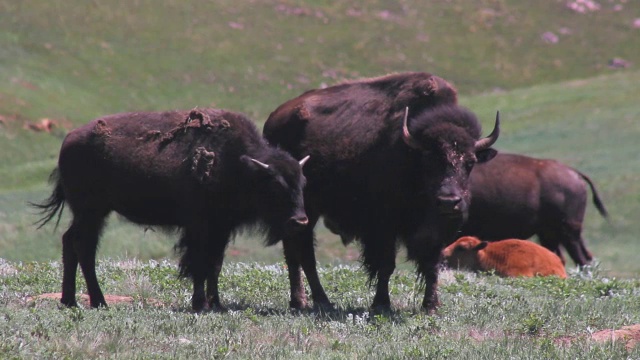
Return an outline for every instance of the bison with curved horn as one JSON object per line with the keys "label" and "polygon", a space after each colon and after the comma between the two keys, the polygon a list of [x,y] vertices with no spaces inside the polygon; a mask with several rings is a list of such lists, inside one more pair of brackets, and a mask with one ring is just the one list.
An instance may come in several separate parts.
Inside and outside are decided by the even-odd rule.
{"label": "bison with curved horn", "polygon": [[476,163],[490,160],[497,153],[491,147],[499,136],[499,118],[490,136],[480,140],[481,128],[475,115],[457,104],[457,91],[442,78],[426,73],[402,73],[345,83],[322,89],[311,90],[283,104],[271,113],[263,129],[264,134],[271,144],[281,147],[294,155],[308,154],[312,156],[304,171],[309,183],[305,191],[305,203],[310,225],[297,234],[285,237],[283,244],[291,285],[291,307],[298,308],[308,306],[300,270],[305,272],[315,306],[330,307],[330,302],[318,278],[314,250],[314,227],[322,215],[331,231],[339,233],[346,244],[356,238],[362,245],[362,262],[376,291],[372,305],[375,310],[390,310],[389,280],[394,270],[398,245],[403,244],[407,250],[408,258],[416,263],[417,271],[426,286],[422,306],[427,311],[433,311],[438,303],[437,290],[437,273],[441,250],[453,240],[467,213],[469,197],[468,180],[471,171]]}
{"label": "bison with curved horn", "polygon": [[85,279],[92,307],[107,306],[96,276],[96,250],[106,216],[115,211],[134,223],[155,226],[180,228],[182,236],[176,248],[181,249],[180,274],[193,279],[192,308],[196,311],[211,308],[221,308],[218,285],[225,249],[234,233],[244,227],[258,228],[267,235],[266,243],[271,244],[304,228],[308,222],[303,203],[303,188],[305,184],[302,167],[308,156],[298,161],[284,151],[269,146],[251,121],[241,114],[216,109],[185,111],[124,113],[102,117],[70,132],[62,144],[57,168],[52,175],[56,185],[50,198],[39,206],[45,215],[40,222],[41,227],[58,214],[58,223],[65,203],[70,207],[73,217],[70,226],[62,238],[63,277],[61,302],[68,306],[76,306],[76,271],[79,264]]}

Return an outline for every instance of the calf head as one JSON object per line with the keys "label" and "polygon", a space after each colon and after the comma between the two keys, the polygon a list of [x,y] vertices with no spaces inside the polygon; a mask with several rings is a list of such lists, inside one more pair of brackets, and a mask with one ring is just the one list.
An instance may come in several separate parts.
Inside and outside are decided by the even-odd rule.
{"label": "calf head", "polygon": [[255,195],[256,201],[254,205],[258,211],[260,217],[268,229],[268,242],[277,241],[284,235],[298,231],[305,227],[309,221],[305,211],[303,197],[303,189],[307,181],[302,172],[302,166],[309,159],[309,155],[298,162],[286,152],[272,148],[268,153],[263,155],[260,160],[244,155],[240,158],[250,172],[252,186],[251,191]]}
{"label": "calf head", "polygon": [[438,215],[457,220],[461,223],[467,218],[470,199],[469,177],[475,163],[488,161],[494,157],[497,152],[491,148],[499,136],[499,115],[497,115],[494,129],[488,137],[479,139],[480,131],[480,126],[474,114],[464,108],[457,106],[444,105],[429,109],[418,114],[412,119],[410,131],[408,123],[408,108],[406,109],[403,124],[403,140],[407,146],[420,152],[423,187],[422,190],[432,198],[429,199]]}
{"label": "calf head", "polygon": [[443,260],[447,263],[449,267],[473,270],[480,270],[479,258],[480,259],[478,252],[487,247],[488,243],[475,237],[466,236],[460,238],[450,245],[445,248],[442,252]]}

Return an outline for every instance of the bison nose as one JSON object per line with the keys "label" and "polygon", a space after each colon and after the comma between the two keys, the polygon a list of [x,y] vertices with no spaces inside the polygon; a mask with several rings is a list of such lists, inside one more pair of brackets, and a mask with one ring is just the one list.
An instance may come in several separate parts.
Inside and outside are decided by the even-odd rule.
{"label": "bison nose", "polygon": [[303,216],[297,216],[293,217],[288,220],[287,225],[291,230],[298,230],[308,225],[309,221],[306,215],[301,215]]}
{"label": "bison nose", "polygon": [[294,221],[298,224],[302,226],[306,226],[309,222],[308,218],[306,216],[302,216],[294,219],[292,220]]}
{"label": "bison nose", "polygon": [[460,210],[458,206],[462,199],[460,196],[454,195],[444,195],[438,197],[437,202],[438,209],[442,212],[450,213]]}

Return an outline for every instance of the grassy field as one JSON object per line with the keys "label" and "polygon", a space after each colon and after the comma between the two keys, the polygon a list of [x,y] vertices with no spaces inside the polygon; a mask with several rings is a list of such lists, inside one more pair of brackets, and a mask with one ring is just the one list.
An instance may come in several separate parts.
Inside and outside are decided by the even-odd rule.
{"label": "grassy field", "polygon": [[[326,358],[603,359],[640,358],[639,348],[622,341],[602,343],[591,339],[600,331],[640,323],[639,293],[640,167],[638,140],[640,136],[640,27],[640,1],[602,0],[597,11],[578,12],[568,8],[574,1],[544,0],[355,1],[263,0],[241,1],[168,1],[0,0],[0,320],[0,358]],[[57,231],[50,225],[38,231],[33,225],[38,218],[26,202],[44,200],[51,190],[46,182],[67,131],[100,115],[125,111],[180,109],[213,106],[244,112],[261,125],[272,109],[303,91],[349,79],[402,71],[426,71],[442,76],[457,85],[461,103],[474,111],[490,129],[496,109],[503,118],[498,150],[558,159],[585,172],[593,179],[612,217],[605,222],[590,203],[583,231],[597,264],[578,273],[568,264],[570,279],[507,279],[443,270],[440,283],[442,306],[435,317],[419,312],[420,295],[411,266],[399,254],[399,266],[390,283],[394,313],[374,316],[367,311],[373,295],[358,264],[358,246],[345,247],[321,225],[317,230],[320,277],[337,310],[323,314],[314,312],[292,313],[287,310],[288,286],[280,247],[264,248],[259,239],[244,233],[229,247],[221,282],[222,300],[231,310],[226,313],[190,313],[191,286],[178,278],[172,248],[176,237],[137,227],[113,215],[104,234],[98,257],[98,275],[105,293],[132,297],[132,303],[111,305],[109,312],[59,308],[57,301],[31,298],[61,289],[60,238],[69,219],[66,212]],[[51,133],[28,130],[45,119],[55,121]],[[622,59],[620,69],[608,66],[612,59]],[[78,276],[79,292],[85,292],[83,279]]]}
{"label": "grassy field", "polygon": [[442,304],[437,315],[425,315],[418,310],[421,298],[413,272],[399,271],[392,277],[390,288],[394,311],[384,315],[369,314],[367,308],[373,296],[358,268],[351,266],[328,266],[320,268],[320,275],[336,308],[326,313],[288,311],[288,288],[285,269],[280,265],[263,265],[256,263],[233,263],[224,268],[221,280],[222,301],[229,308],[229,312],[196,314],[190,312],[190,286],[188,282],[176,280],[176,266],[170,262],[102,261],[97,271],[106,293],[129,297],[129,302],[116,304],[113,300],[109,310],[60,309],[58,301],[32,297],[41,294],[59,291],[60,264],[47,262],[15,264],[0,261],[0,358],[57,358],[76,359],[99,358],[174,359],[178,358],[347,359],[635,359],[640,357],[640,348],[621,338],[611,342],[611,333],[602,331],[640,323],[639,280],[617,280],[602,275],[596,266],[580,273],[572,272],[566,281],[556,278],[510,279],[445,270],[440,275],[440,293]]}

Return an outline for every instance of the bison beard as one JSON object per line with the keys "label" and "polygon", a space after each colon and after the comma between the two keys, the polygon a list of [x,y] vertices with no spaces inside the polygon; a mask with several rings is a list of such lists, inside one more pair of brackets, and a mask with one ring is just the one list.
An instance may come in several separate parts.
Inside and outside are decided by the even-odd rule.
{"label": "bison beard", "polygon": [[345,243],[357,238],[362,243],[362,261],[376,290],[372,305],[373,309],[388,310],[390,306],[388,287],[389,279],[395,268],[395,259],[398,242],[406,246],[409,259],[414,261],[426,288],[422,305],[429,312],[437,306],[437,267],[443,246],[452,241],[466,214],[469,200],[468,176],[475,163],[490,160],[496,153],[490,147],[498,138],[498,121],[493,133],[487,139],[480,139],[480,126],[473,113],[456,105],[456,91],[441,78],[425,73],[405,73],[346,83],[323,89],[309,91],[281,105],[271,114],[264,127],[264,134],[271,144],[279,146],[297,156],[308,153],[312,157],[305,169],[308,184],[305,193],[305,204],[311,225],[298,234],[285,237],[283,244],[291,285],[291,306],[295,308],[305,307],[307,303],[300,270],[304,270],[316,306],[327,307],[331,305],[317,275],[313,241],[313,228],[321,215],[332,231],[339,233]]}
{"label": "bison beard", "polygon": [[299,162],[283,151],[268,146],[251,121],[239,114],[213,108],[188,112],[180,111],[156,113],[128,113],[106,116],[70,132],[63,142],[57,168],[52,175],[55,187],[51,197],[42,204],[34,204],[45,214],[40,222],[42,226],[61,213],[66,202],[73,213],[71,225],[63,236],[63,278],[61,302],[68,306],[76,306],[76,271],[79,264],[85,278],[92,308],[107,305],[95,274],[95,258],[100,234],[108,214],[113,211],[138,224],[181,228],[182,235],[177,246],[181,253],[180,274],[193,279],[192,308],[197,311],[210,307],[221,308],[218,281],[225,249],[234,233],[244,227],[258,228],[267,234],[267,244],[273,244],[290,232],[298,231],[308,223],[304,209],[302,191],[305,182],[301,167],[308,157]]}

